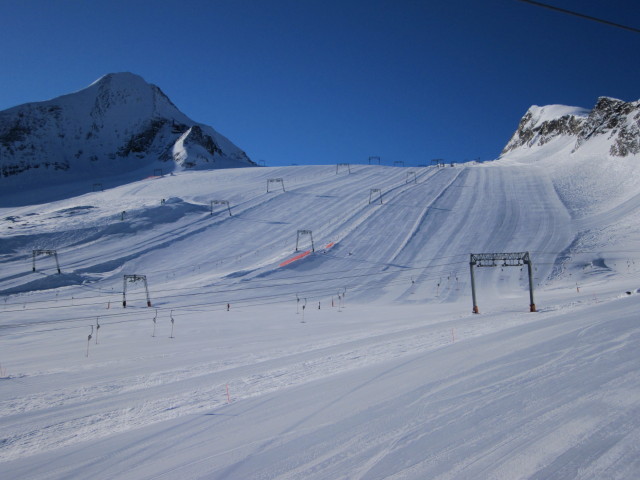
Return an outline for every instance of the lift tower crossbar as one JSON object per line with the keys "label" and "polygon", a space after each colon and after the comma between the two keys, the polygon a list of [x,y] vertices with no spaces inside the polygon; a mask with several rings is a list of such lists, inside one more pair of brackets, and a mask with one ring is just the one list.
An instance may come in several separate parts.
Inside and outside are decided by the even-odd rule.
{"label": "lift tower crossbar", "polygon": [[519,267],[527,264],[528,271],[530,300],[530,312],[537,312],[534,299],[532,267],[532,263],[529,252],[516,252],[514,253],[492,253],[470,254],[470,270],[473,306],[473,313],[479,313],[476,297],[474,271],[474,267]]}

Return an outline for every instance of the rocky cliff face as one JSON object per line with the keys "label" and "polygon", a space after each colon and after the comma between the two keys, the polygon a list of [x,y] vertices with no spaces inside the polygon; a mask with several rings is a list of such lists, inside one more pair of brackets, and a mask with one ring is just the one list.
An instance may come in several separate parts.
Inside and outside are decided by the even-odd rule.
{"label": "rocky cliff face", "polygon": [[604,140],[610,156],[623,157],[640,153],[640,101],[628,102],[602,96],[590,112],[579,108],[554,105],[545,107],[532,106],[520,121],[518,128],[503,150],[502,155],[518,149],[540,147],[561,136],[573,143],[573,152],[596,140]]}
{"label": "rocky cliff face", "polygon": [[245,153],[212,128],[193,121],[181,112],[157,86],[149,84],[140,77],[130,73],[108,74],[83,90],[48,101],[22,105],[0,112],[0,180],[5,188],[14,185],[40,185],[43,181],[50,182],[103,178],[146,168],[161,168],[165,172],[183,168],[224,168],[256,165]]}

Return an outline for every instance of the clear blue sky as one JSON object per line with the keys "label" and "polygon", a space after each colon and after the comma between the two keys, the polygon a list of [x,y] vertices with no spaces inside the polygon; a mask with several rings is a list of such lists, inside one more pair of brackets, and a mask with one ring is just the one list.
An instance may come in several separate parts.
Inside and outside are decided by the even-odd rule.
{"label": "clear blue sky", "polygon": [[[130,71],[159,86],[184,113],[196,121],[209,124],[246,151],[253,160],[264,160],[267,165],[365,163],[370,155],[380,156],[384,164],[402,160],[408,165],[427,163],[434,158],[456,161],[496,158],[530,105],[563,104],[591,108],[599,96],[610,96],[629,101],[640,99],[639,34],[547,10],[514,0],[361,1],[347,0],[91,0],[0,0],[0,110],[31,101],[45,100],[83,88],[106,73]],[[640,29],[640,10],[636,0],[543,0],[554,5]]]}

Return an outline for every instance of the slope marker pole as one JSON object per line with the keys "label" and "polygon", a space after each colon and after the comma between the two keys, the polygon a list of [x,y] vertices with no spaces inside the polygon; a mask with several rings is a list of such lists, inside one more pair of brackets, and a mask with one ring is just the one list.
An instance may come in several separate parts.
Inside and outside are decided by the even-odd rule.
{"label": "slope marker pole", "polygon": [[91,331],[87,339],[87,345],[86,356],[88,359],[89,353],[89,349],[90,341],[92,338],[93,330],[94,332],[93,325],[90,325]]}

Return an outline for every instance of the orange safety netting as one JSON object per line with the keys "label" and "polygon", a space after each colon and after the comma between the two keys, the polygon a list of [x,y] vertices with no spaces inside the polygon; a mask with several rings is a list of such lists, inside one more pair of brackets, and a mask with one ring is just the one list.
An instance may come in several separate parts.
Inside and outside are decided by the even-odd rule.
{"label": "orange safety netting", "polygon": [[287,260],[286,260],[279,265],[280,267],[285,266],[308,255],[311,253],[311,249],[307,251],[303,252]]}

